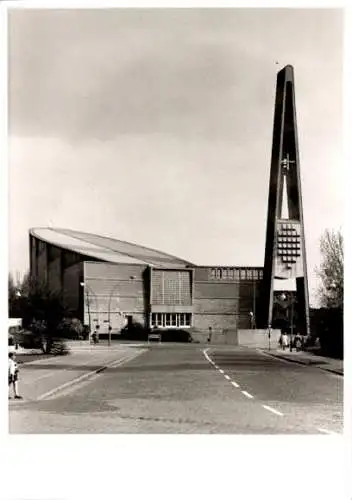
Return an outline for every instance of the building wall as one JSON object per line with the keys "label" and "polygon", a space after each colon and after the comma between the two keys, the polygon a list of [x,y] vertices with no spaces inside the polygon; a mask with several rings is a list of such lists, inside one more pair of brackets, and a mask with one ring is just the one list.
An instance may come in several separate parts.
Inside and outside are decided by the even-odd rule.
{"label": "building wall", "polygon": [[68,309],[72,311],[76,311],[75,316],[83,320],[81,308],[81,304],[83,304],[83,300],[81,303],[80,297],[82,293],[80,283],[83,279],[83,263],[79,262],[63,270],[63,298],[64,304]]}
{"label": "building wall", "polygon": [[193,322],[194,330],[206,333],[210,326],[214,334],[218,334],[224,331],[228,331],[235,330],[239,328],[250,328],[251,324],[250,311],[256,313],[259,300],[259,286],[262,275],[262,269],[257,268],[197,267],[194,273],[194,294],[193,309],[194,313]]}
{"label": "building wall", "polygon": [[[159,269],[151,268],[146,264],[117,264],[93,261],[84,261],[85,256],[30,238],[31,254],[31,268],[40,280],[47,280],[51,289],[55,291],[61,291],[65,305],[93,329],[97,324],[101,333],[108,333],[109,320],[114,333],[126,325],[127,317],[148,327],[151,315],[166,314],[187,315],[187,320],[183,320],[183,326],[192,326],[195,333],[207,335],[210,326],[214,335],[232,336],[232,332],[238,329],[247,329],[251,327],[251,310],[256,316],[259,309],[263,268],[255,268],[207,267],[203,266],[190,269]],[[84,287],[79,285],[84,282]]]}
{"label": "building wall", "polygon": [[118,331],[126,324],[127,316],[132,316],[133,321],[139,322],[145,324],[149,303],[147,295],[145,282],[148,265],[133,265],[90,262],[84,262],[84,268],[83,272],[85,285],[84,290],[84,320],[85,324],[89,324],[89,315],[90,313],[92,327],[98,324],[100,333],[108,333],[109,318],[112,328],[112,333]]}
{"label": "building wall", "polygon": [[47,272],[48,283],[50,290],[55,293],[61,293],[62,291],[61,272],[61,255],[59,255],[56,259],[48,263],[48,274]]}
{"label": "building wall", "polygon": [[37,273],[38,275],[37,268],[37,256],[36,251],[37,253],[37,239],[30,235],[29,238],[30,258],[30,275],[33,279],[37,279]]}
{"label": "building wall", "polygon": [[77,317],[82,319],[80,303],[80,288],[79,284],[82,279],[83,274],[82,261],[84,257],[76,253],[42,241],[30,235],[29,241],[30,245],[30,272],[33,279],[41,284],[47,284],[51,292],[60,294],[63,300],[63,304]]}
{"label": "building wall", "polygon": [[48,273],[47,262],[47,244],[44,242],[38,239],[37,244],[37,253],[36,257],[37,263],[37,277],[38,281],[43,283],[47,282]]}

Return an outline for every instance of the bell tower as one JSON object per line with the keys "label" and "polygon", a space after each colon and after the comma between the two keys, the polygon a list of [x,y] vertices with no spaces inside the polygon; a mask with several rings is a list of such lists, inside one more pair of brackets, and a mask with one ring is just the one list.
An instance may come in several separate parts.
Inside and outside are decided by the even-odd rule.
{"label": "bell tower", "polygon": [[268,205],[262,303],[262,318],[263,326],[281,328],[285,325],[303,334],[309,334],[309,305],[307,271],[300,170],[295,102],[294,75],[293,67],[288,65],[278,72],[277,77],[270,178]]}

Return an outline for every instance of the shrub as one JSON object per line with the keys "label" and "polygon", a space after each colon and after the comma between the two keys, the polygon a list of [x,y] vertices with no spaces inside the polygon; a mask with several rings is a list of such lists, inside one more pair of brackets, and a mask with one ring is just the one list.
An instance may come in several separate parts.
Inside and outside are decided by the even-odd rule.
{"label": "shrub", "polygon": [[64,318],[59,324],[56,330],[56,334],[58,337],[77,340],[82,338],[84,330],[84,328],[80,320],[76,318]]}

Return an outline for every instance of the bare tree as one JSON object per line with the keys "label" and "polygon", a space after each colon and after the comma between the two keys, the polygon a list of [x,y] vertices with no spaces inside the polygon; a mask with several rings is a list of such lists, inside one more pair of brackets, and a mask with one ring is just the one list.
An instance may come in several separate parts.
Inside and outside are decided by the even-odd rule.
{"label": "bare tree", "polygon": [[320,285],[318,289],[318,294],[321,307],[332,308],[343,308],[344,280],[344,245],[343,236],[341,230],[325,230],[320,240],[320,250],[322,258],[320,266],[315,270],[320,279]]}

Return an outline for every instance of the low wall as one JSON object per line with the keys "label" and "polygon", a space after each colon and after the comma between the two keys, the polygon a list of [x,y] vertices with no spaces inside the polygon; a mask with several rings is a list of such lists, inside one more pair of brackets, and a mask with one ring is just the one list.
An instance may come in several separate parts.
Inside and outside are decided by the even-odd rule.
{"label": "low wall", "polygon": [[[268,329],[243,329],[237,331],[238,339],[238,345],[242,346],[253,347],[268,348],[269,342],[268,333]],[[271,336],[270,341],[272,347],[277,346],[279,339],[281,331],[272,329],[271,332]]]}
{"label": "low wall", "polygon": [[[238,345],[238,338],[236,329],[226,329],[222,330],[213,331],[211,337],[211,344],[224,345]],[[209,332],[195,329],[191,331],[192,340],[201,343],[208,343]]]}

